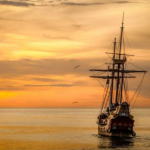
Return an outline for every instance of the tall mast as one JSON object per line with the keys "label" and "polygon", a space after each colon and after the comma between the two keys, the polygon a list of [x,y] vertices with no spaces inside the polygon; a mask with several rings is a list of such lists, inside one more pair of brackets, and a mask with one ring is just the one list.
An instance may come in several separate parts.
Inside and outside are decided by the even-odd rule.
{"label": "tall mast", "polygon": [[[120,63],[118,63],[118,72],[117,72],[116,99],[115,102],[116,104],[118,104],[118,102],[119,102],[118,99],[119,99],[119,84],[120,84],[119,72],[120,72]],[[123,12],[122,27],[121,26],[120,43],[119,43],[119,61],[121,59],[122,37],[123,36],[123,29],[124,27],[123,27],[123,24],[124,24],[124,13]],[[121,91],[121,95],[122,95],[122,91]],[[120,99],[120,102],[121,102],[121,99]],[[122,96],[120,98],[122,98]],[[122,89],[121,89],[122,90]]]}
{"label": "tall mast", "polygon": [[123,14],[122,25],[121,30],[120,41],[119,54],[119,60],[121,55],[122,42],[123,32],[123,30],[124,26],[123,28],[124,22],[124,11]]}
{"label": "tall mast", "polygon": [[[123,85],[124,85],[124,64],[125,63],[123,59],[123,64],[122,64],[122,80],[121,80],[121,90],[120,91],[121,93],[120,93],[120,103],[122,103]],[[124,58],[123,58],[124,59]]]}
{"label": "tall mast", "polygon": [[[115,72],[113,71],[112,74],[112,79],[110,93],[110,99],[109,108],[111,108],[112,104],[113,95],[113,91],[114,79]],[[116,37],[114,40],[114,49],[113,60],[115,59],[115,55],[116,45]],[[115,66],[115,63],[113,61],[113,66],[112,69],[114,70]]]}
{"label": "tall mast", "polygon": [[[135,78],[135,76],[132,76],[128,74],[131,73],[145,73],[148,71],[140,70],[126,70],[124,66],[124,64],[126,60],[126,56],[132,56],[134,55],[129,55],[121,53],[123,41],[124,41],[123,35],[124,29],[124,12],[123,14],[122,23],[120,36],[118,45],[118,49],[116,43],[116,39],[115,37],[114,44],[114,52],[112,53],[108,53],[107,51],[107,54],[113,54],[113,61],[112,68],[102,69],[91,69],[88,71],[101,72],[111,72],[111,74],[110,76],[104,75],[99,74],[91,76],[89,77],[108,80],[109,79],[111,79],[110,91],[109,96],[109,106],[110,110],[112,108],[112,104],[115,103],[115,107],[119,104],[121,104],[123,99],[123,89],[125,84],[124,79],[127,78]],[[114,92],[114,87],[115,87],[116,91],[114,94],[113,90]],[[106,99],[104,97],[104,103]],[[116,88],[114,85],[115,83],[116,84]],[[113,98],[114,96],[114,100]]]}
{"label": "tall mast", "polygon": [[[124,78],[124,65],[125,61],[124,63],[125,59],[124,61],[125,57],[125,54],[123,57],[122,70],[122,77],[121,86],[120,93],[121,91],[120,95],[121,93],[120,98],[120,103],[122,103],[122,96],[123,92]],[[124,13],[123,11],[123,16],[122,25],[122,29],[121,27],[122,32],[120,44],[120,54],[121,52],[122,41],[123,39],[122,40],[123,34],[123,30],[124,26],[123,28],[124,22]]]}

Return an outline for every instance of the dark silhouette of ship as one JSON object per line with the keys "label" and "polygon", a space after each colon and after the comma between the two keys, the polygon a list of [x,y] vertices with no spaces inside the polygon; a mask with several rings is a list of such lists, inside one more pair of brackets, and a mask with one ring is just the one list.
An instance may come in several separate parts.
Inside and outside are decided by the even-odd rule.
{"label": "dark silhouette of ship", "polygon": [[[113,52],[111,53],[106,53],[110,55],[111,55],[112,59],[111,64],[107,69],[91,69],[88,71],[93,71],[94,75],[89,77],[96,78],[100,79],[98,78],[106,79],[106,84],[104,92],[102,107],[101,112],[98,117],[97,119],[98,129],[98,134],[101,135],[105,136],[126,137],[132,137],[136,135],[133,128],[134,128],[134,118],[132,114],[131,116],[130,109],[130,104],[128,98],[127,90],[128,86],[127,81],[128,78],[134,78],[136,77],[129,74],[132,73],[144,73],[145,76],[146,71],[142,70],[128,70],[126,69],[127,57],[132,55],[128,55],[125,53],[124,42],[124,14],[123,16],[122,24],[121,29],[121,31],[118,44],[115,37],[114,41]],[[101,76],[100,73],[107,72],[109,74],[105,76],[105,75]],[[98,76],[94,73],[99,73]]]}

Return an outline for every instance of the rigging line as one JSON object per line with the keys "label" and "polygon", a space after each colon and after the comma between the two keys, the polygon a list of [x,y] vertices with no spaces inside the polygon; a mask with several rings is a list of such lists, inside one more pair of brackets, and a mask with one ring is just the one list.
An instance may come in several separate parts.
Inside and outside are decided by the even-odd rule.
{"label": "rigging line", "polygon": [[[103,95],[103,100],[101,104],[101,114],[103,109],[103,104],[105,100],[104,98],[104,94]],[[105,93],[106,89],[106,87],[104,87],[98,79],[97,79],[100,84],[104,89],[104,92],[102,93]],[[93,72],[92,70],[93,75],[95,75]]]}
{"label": "rigging line", "polygon": [[128,77],[132,77],[132,75],[128,73],[125,73],[130,76]]}
{"label": "rigging line", "polygon": [[120,31],[118,31],[118,33],[116,35],[116,40],[117,38],[120,33]]}
{"label": "rigging line", "polygon": [[[127,78],[125,78],[124,89],[126,101],[128,102],[128,101],[127,88]],[[127,75],[126,74],[126,76],[127,76]],[[125,85],[125,83],[126,83],[126,84]]]}
{"label": "rigging line", "polygon": [[112,59],[108,61],[105,63],[108,67],[109,65],[106,64],[112,63]]}
{"label": "rigging line", "polygon": [[124,35],[124,31],[123,34],[123,41],[124,53],[125,55],[125,44]]}
{"label": "rigging line", "polygon": [[[106,52],[108,53],[110,50],[110,49],[114,43],[114,41],[113,41],[110,46]],[[118,32],[115,37],[117,38],[119,34],[119,32]],[[110,59],[112,59],[108,54],[107,54]]]}
{"label": "rigging line", "polygon": [[130,60],[129,59],[128,63],[132,61],[131,60],[132,60],[134,56],[131,56]]}
{"label": "rigging line", "polygon": [[101,108],[100,113],[102,113],[104,100],[106,100],[104,98],[106,90],[106,88],[107,84],[104,89],[103,96],[102,100],[103,100],[101,103]]}
{"label": "rigging line", "polygon": [[109,52],[109,51],[113,44],[113,42],[112,42],[107,51],[105,52]]}
{"label": "rigging line", "polygon": [[99,74],[98,72],[96,75],[101,75],[105,73],[106,73],[106,71]]}
{"label": "rigging line", "polygon": [[105,95],[106,87],[105,87],[103,95],[103,101],[101,103],[101,108],[100,113],[102,113],[103,109],[103,104],[104,106],[105,97],[104,99]]}
{"label": "rigging line", "polygon": [[109,91],[108,89],[107,96],[104,108],[106,108],[108,105],[109,100],[110,96],[110,89]]}
{"label": "rigging line", "polygon": [[107,60],[112,59],[109,55],[110,54],[106,53],[109,58],[109,59]]}
{"label": "rigging line", "polygon": [[125,96],[122,96],[122,98],[123,102],[127,102],[127,100],[124,87],[123,88],[123,92]]}
{"label": "rigging line", "polygon": [[118,88],[119,88],[118,95],[119,99],[118,97],[119,100],[120,105],[121,103],[121,87],[122,81],[120,81],[120,84]]}
{"label": "rigging line", "polygon": [[122,102],[126,101],[125,100],[125,96],[123,96],[125,91],[124,86],[124,79],[122,83],[123,84],[122,91]]}
{"label": "rigging line", "polygon": [[[107,93],[108,87],[108,85],[106,84],[103,95],[103,100],[101,106],[101,112],[102,114],[104,104],[105,102],[105,98]],[[106,94],[105,95],[105,93],[106,93]]]}
{"label": "rigging line", "polygon": [[[127,37],[125,31],[124,34],[128,44],[131,51],[132,55],[134,54],[131,47]],[[126,68],[129,62],[130,63],[134,56],[131,56],[131,58],[125,66]]]}
{"label": "rigging line", "polygon": [[[93,69],[100,67],[107,64],[106,63],[103,64],[98,66]],[[111,43],[110,47],[109,47],[109,49],[107,50],[108,53],[109,49],[111,48],[113,43]],[[109,58],[106,58],[105,62],[107,62],[109,60]],[[107,54],[108,55],[108,54]],[[108,57],[109,57],[109,56]]]}
{"label": "rigging line", "polygon": [[[98,66],[92,69],[95,69],[104,65],[106,65],[106,63],[102,63],[104,64]],[[108,57],[105,62],[106,62],[110,59]]]}
{"label": "rigging line", "polygon": [[133,54],[134,54],[131,47],[127,37],[125,31],[124,33],[126,38],[129,46],[131,50],[133,56]]}
{"label": "rigging line", "polygon": [[130,105],[135,96],[138,91],[138,90],[140,86],[141,85],[139,85],[136,90],[129,103]]}
{"label": "rigging line", "polygon": [[[108,57],[105,62],[108,62],[109,59],[113,59],[107,54],[108,51],[109,53],[109,51],[112,46],[114,42],[112,42],[110,46],[106,52],[106,53]],[[103,66],[105,64],[106,66],[106,63],[103,64],[98,66],[93,69]],[[118,37],[118,34],[117,35]],[[110,61],[111,63],[111,60]]]}
{"label": "rigging line", "polygon": [[102,111],[106,102],[106,99],[108,91],[109,84],[106,84],[106,89],[104,95],[103,94],[104,97],[102,105],[101,112],[102,114]]}
{"label": "rigging line", "polygon": [[105,92],[103,96],[103,100],[101,112],[102,112],[105,106],[107,99],[108,92],[109,88],[109,82],[107,85],[106,83]]}
{"label": "rigging line", "polygon": [[[112,42],[110,46],[106,52],[108,52],[112,46],[114,42]],[[112,58],[107,54],[109,58],[107,58],[105,62],[106,62],[110,59]],[[106,63],[103,64],[98,66],[94,68],[94,69],[104,65],[105,64],[106,66]],[[119,33],[119,31],[116,36],[117,38]]]}
{"label": "rigging line", "polygon": [[134,56],[131,56],[130,60],[128,61],[127,62],[125,66],[126,68],[128,65],[132,60]]}
{"label": "rigging line", "polygon": [[109,54],[106,53],[108,57],[107,59],[108,60],[104,62],[106,62],[105,65],[110,66],[108,65],[107,64],[112,61],[112,59],[109,55]]}
{"label": "rigging line", "polygon": [[107,65],[105,63],[103,64],[98,66],[92,69],[95,69],[104,65]]}
{"label": "rigging line", "polygon": [[[108,52],[112,46],[114,42],[115,41],[113,41],[107,51]],[[116,37],[116,40],[120,32],[118,32],[115,37]]]}
{"label": "rigging line", "polygon": [[[96,78],[102,87],[104,88],[103,84],[99,81],[100,80]],[[95,74],[93,72],[92,70],[92,72],[95,77]]]}
{"label": "rigging line", "polygon": [[[115,41],[113,41],[107,51],[108,52],[112,46],[114,42]],[[115,37],[117,38],[120,32],[118,32]]]}
{"label": "rigging line", "polygon": [[140,87],[135,100],[132,107],[133,108],[137,99],[142,85],[145,75],[145,73],[144,73],[141,83]]}
{"label": "rigging line", "polygon": [[[115,37],[116,37],[117,40],[120,33],[120,32],[118,32]],[[117,48],[117,44],[116,44],[116,48]],[[114,43],[114,42],[113,42]],[[117,43],[117,42],[116,42]],[[118,42],[119,43],[119,42]]]}
{"label": "rigging line", "polygon": [[138,94],[138,89],[139,91],[140,87],[142,84],[146,73],[145,72],[141,80],[139,85],[136,90],[133,96],[130,101],[130,104],[136,95],[137,92]]}
{"label": "rigging line", "polygon": [[[104,106],[105,109],[106,107],[107,106],[110,94],[110,87],[109,89],[110,81],[108,84],[108,89],[106,94],[106,98]],[[108,75],[109,77],[109,72]]]}
{"label": "rigging line", "polygon": [[133,108],[138,97],[141,87],[140,86],[136,96],[134,101],[132,107]]}
{"label": "rigging line", "polygon": [[141,69],[142,71],[146,71],[142,69],[143,68],[138,67],[132,63],[130,62],[129,61],[130,64],[138,68],[139,69]]}
{"label": "rigging line", "polygon": [[[129,97],[128,88],[128,79],[126,77],[126,83],[125,81],[126,85],[126,90],[127,102],[129,101]],[[127,76],[127,75],[126,74],[126,76]]]}
{"label": "rigging line", "polygon": [[[101,105],[101,114],[102,112],[105,99],[104,97],[105,95],[103,93],[103,101]],[[104,89],[104,93],[106,93],[105,90],[106,92],[106,87],[104,87],[98,79],[97,79],[100,84]],[[93,72],[92,70],[93,75],[95,75]]]}
{"label": "rigging line", "polygon": [[[107,51],[105,52],[108,52],[112,46],[113,43],[111,43],[111,44]],[[94,68],[94,69],[104,65],[106,65],[106,63],[103,64],[98,66]],[[107,62],[109,59],[110,58],[106,58],[105,62]]]}

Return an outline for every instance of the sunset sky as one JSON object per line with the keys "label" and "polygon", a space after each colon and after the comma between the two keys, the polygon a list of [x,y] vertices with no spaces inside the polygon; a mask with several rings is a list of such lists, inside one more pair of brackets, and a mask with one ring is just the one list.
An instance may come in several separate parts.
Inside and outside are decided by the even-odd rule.
{"label": "sunset sky", "polygon": [[[123,11],[125,14],[124,24],[125,28],[125,34],[130,45],[127,47],[127,52],[135,55],[132,60],[132,63],[144,70],[149,71],[146,75],[138,98],[135,107],[150,107],[150,23],[150,1],[148,0],[94,0],[8,0],[0,0],[0,85],[0,107],[100,107],[104,90],[100,83],[96,80],[88,77],[93,74],[88,70],[105,63],[108,57],[106,53],[113,42],[115,37],[119,34],[121,25]],[[131,98],[142,77],[138,74],[139,78],[130,80],[129,81],[130,98]],[[80,65],[82,65],[76,69],[73,67]],[[102,68],[108,68],[105,64]],[[100,82],[104,84],[105,80]]]}

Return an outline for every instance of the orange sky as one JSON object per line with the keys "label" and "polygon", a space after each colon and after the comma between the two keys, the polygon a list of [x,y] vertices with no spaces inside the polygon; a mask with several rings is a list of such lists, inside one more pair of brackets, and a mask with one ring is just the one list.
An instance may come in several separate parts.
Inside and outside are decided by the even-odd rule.
{"label": "orange sky", "polygon": [[[56,1],[58,0],[46,1],[48,0],[41,1],[37,0],[33,1],[27,1],[12,0],[8,1],[0,1],[0,71],[0,107],[99,107],[101,104],[103,93],[103,89],[97,80],[88,77],[93,74],[87,70],[91,69],[104,63],[108,57],[105,52],[107,52],[114,39],[120,31],[123,10],[125,13],[125,33],[135,56],[132,61],[135,65],[148,71],[150,71],[150,32],[149,28],[150,24],[150,10],[149,12],[150,3],[145,0],[143,1],[119,1],[115,0],[111,1],[107,0],[68,0]],[[137,107],[150,107],[150,79],[149,81],[150,73],[147,73],[138,99],[135,105]],[[130,80],[129,83],[130,97],[132,97],[134,91],[138,85],[141,78],[141,75],[138,79]],[[127,52],[132,53],[128,45]],[[77,69],[73,68],[78,65],[82,65]],[[74,104],[72,103],[76,100],[78,103]],[[106,64],[103,68],[107,68]],[[105,84],[103,80],[101,84]]]}

